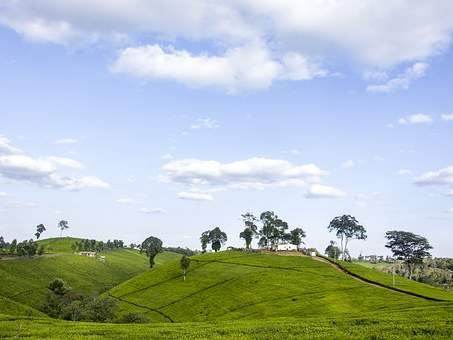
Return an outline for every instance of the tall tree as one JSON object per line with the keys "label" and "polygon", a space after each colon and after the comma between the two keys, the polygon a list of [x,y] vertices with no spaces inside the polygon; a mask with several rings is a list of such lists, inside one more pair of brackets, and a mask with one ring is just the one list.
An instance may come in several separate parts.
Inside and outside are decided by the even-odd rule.
{"label": "tall tree", "polygon": [[39,239],[41,235],[45,230],[46,232],[46,229],[44,225],[43,224],[39,224],[36,228],[36,234],[35,232],[36,239]]}
{"label": "tall tree", "polygon": [[336,246],[336,242],[332,240],[331,239],[330,243],[325,250],[325,254],[329,257],[336,259],[338,259],[341,254],[341,250]]}
{"label": "tall tree", "polygon": [[296,228],[290,231],[288,239],[289,239],[289,243],[297,246],[297,249],[299,249],[300,244],[304,243],[302,239],[306,237],[306,235],[305,231],[300,228]]}
{"label": "tall tree", "polygon": [[207,245],[208,245],[210,241],[209,236],[210,230],[208,230],[204,232],[201,234],[200,240],[203,254],[205,251],[206,253]]}
{"label": "tall tree", "polygon": [[416,266],[423,263],[423,259],[430,256],[429,250],[433,248],[425,237],[417,235],[413,233],[404,231],[388,231],[385,236],[389,242],[385,246],[390,249],[395,257],[399,260],[403,260],[403,261],[407,267],[409,274],[409,279],[412,279],[412,275]]}
{"label": "tall tree", "polygon": [[69,229],[68,221],[64,220],[60,220],[58,224],[58,228],[60,229],[60,237],[61,237],[64,230]]}
{"label": "tall tree", "polygon": [[144,251],[149,259],[150,268],[154,267],[154,259],[157,254],[161,252],[162,252],[162,241],[158,238],[151,236],[150,236],[142,242],[141,247],[141,251]]}
{"label": "tall tree", "polygon": [[181,257],[180,264],[183,271],[184,282],[186,279],[186,273],[190,265],[190,258],[185,255],[184,255]]}
{"label": "tall tree", "polygon": [[239,234],[240,238],[244,239],[246,243],[246,249],[250,249],[252,240],[258,233],[258,227],[255,223],[259,220],[251,213],[247,212],[247,213],[241,215],[242,218],[245,226],[244,230]]}
{"label": "tall tree", "polygon": [[252,230],[250,228],[246,227],[239,235],[239,237],[245,240],[246,245],[246,249],[250,249],[250,247],[254,234]]}
{"label": "tall tree", "polygon": [[6,247],[6,242],[4,241],[4,237],[2,236],[0,236],[0,252],[4,252],[3,251]]}
{"label": "tall tree", "polygon": [[331,232],[335,230],[337,238],[339,238],[341,242],[341,251],[343,260],[348,256],[349,258],[349,252],[347,247],[350,240],[352,239],[365,240],[367,237],[366,230],[363,226],[359,224],[355,217],[348,215],[342,215],[334,218],[329,224],[328,229]]}
{"label": "tall tree", "polygon": [[259,243],[261,247],[265,246],[269,249],[271,245],[271,240],[273,236],[275,233],[275,221],[276,217],[273,211],[266,211],[262,213],[261,212],[260,218],[261,224],[262,222],[262,227],[259,231],[260,238]]}
{"label": "tall tree", "polygon": [[222,245],[227,241],[227,235],[218,227],[216,227],[209,232],[209,240],[211,244],[212,249],[216,252],[220,250]]}

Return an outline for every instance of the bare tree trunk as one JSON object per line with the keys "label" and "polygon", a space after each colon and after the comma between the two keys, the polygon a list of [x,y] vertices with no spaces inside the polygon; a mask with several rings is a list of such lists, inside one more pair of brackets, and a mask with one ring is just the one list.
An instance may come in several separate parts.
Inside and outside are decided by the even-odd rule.
{"label": "bare tree trunk", "polygon": [[[345,239],[344,254],[345,254],[347,250],[348,238]],[[349,253],[348,254],[349,256]]]}
{"label": "bare tree trunk", "polygon": [[183,281],[187,280],[186,279],[186,269],[184,269],[184,274]]}

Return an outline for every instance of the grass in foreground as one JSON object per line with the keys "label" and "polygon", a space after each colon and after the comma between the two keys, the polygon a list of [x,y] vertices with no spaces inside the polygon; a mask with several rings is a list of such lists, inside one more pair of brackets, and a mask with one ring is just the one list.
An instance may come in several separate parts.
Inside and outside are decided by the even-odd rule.
{"label": "grass in foreground", "polygon": [[187,323],[142,325],[100,324],[58,321],[49,319],[44,320],[24,318],[4,317],[0,316],[0,338],[26,337],[32,339],[44,338],[55,339],[67,338],[76,339],[82,338],[87,339],[180,339],[184,338],[197,339],[299,339],[303,338],[316,339],[403,339],[407,338],[432,339],[451,339],[453,335],[453,308],[451,304],[443,304],[438,306],[421,308],[395,312],[381,312],[354,318],[308,318],[304,319],[292,318],[284,318],[261,320],[249,320],[209,323]]}

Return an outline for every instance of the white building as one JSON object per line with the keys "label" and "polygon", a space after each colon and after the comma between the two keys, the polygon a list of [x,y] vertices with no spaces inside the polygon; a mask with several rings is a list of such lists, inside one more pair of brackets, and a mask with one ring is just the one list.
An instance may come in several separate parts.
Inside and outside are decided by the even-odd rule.
{"label": "white building", "polygon": [[298,250],[296,245],[290,244],[279,244],[277,247],[277,251],[296,251]]}

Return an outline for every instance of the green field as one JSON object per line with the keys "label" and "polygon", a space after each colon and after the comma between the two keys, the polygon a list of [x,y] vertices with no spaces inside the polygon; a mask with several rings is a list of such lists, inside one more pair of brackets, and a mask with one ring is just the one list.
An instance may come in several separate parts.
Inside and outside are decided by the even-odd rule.
{"label": "green field", "polygon": [[[145,314],[155,322],[192,322],[290,317],[304,318],[317,316],[324,317],[347,317],[380,311],[391,311],[433,306],[433,302],[362,282],[336,269],[331,265],[308,257],[292,256],[280,256],[264,254],[250,254],[238,252],[224,252],[216,254],[194,255],[186,282],[182,278],[178,262],[171,262],[166,265],[133,278],[109,291],[109,295],[119,300],[121,313],[138,312]],[[410,289],[419,289],[421,293],[444,297],[451,299],[453,294],[421,284],[412,281]]]}
{"label": "green field", "polygon": [[[101,291],[116,280],[118,285],[103,294],[119,301],[118,317],[131,312],[147,315],[151,324],[106,324],[53,320],[20,309],[29,307],[15,303],[23,302],[33,306],[40,300],[32,294],[19,294],[7,301],[16,305],[17,312],[9,313],[0,302],[0,337],[59,338],[65,337],[98,339],[157,338],[228,338],[232,339],[277,338],[419,338],[440,338],[451,339],[453,335],[453,293],[401,278],[397,280],[397,288],[444,301],[432,301],[365,282],[348,274],[322,259],[303,256],[288,256],[230,251],[193,256],[185,282],[179,264],[180,254],[162,252],[156,260],[156,267],[148,271],[146,258],[132,250],[118,250],[104,253],[107,258],[105,263],[64,252],[35,259],[9,260],[0,261],[1,274],[9,283],[1,288],[10,294],[18,287],[23,288],[26,276],[31,275],[30,283],[41,282],[39,287],[31,287],[39,292],[55,273],[54,268],[61,268],[67,282],[78,290]],[[353,273],[383,285],[392,284],[392,276],[359,265],[339,263]],[[38,279],[40,271],[48,273],[45,279]]]}
{"label": "green field", "polygon": [[[0,287],[0,296],[5,297],[20,303],[36,308],[40,307],[47,292],[47,284],[55,278],[61,278],[76,291],[81,293],[90,294],[103,292],[136,275],[149,270],[149,266],[147,258],[135,250],[124,249],[108,251],[101,253],[106,259],[102,262],[95,258],[91,258],[72,253],[70,246],[77,239],[65,238],[44,240],[39,242],[51,248],[54,253],[32,258],[17,258],[0,260],[0,275],[2,279]],[[169,261],[177,259],[180,255],[172,253],[161,253],[156,260],[157,266]],[[2,303],[0,303],[0,311]]]}

